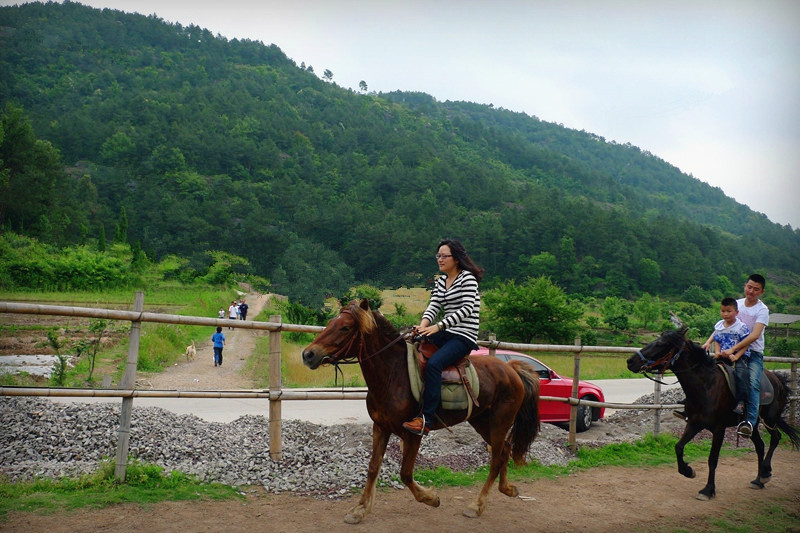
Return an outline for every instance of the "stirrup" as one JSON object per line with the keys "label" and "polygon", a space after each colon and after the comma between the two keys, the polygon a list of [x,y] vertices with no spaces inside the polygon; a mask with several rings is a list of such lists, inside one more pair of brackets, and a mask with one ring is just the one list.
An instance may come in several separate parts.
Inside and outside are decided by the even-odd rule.
{"label": "stirrup", "polygon": [[[403,428],[412,433],[417,435],[424,436],[428,434],[430,430],[427,426],[424,415],[415,418],[408,422],[403,422]],[[418,420],[422,421],[421,422],[421,426],[419,429],[411,424]]]}

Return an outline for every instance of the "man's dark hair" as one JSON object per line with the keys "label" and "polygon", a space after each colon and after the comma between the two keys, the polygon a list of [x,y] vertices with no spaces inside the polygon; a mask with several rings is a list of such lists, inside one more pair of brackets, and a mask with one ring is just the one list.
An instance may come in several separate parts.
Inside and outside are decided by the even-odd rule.
{"label": "man's dark hair", "polygon": [[738,312],[738,307],[737,300],[734,298],[730,297],[726,297],[724,298],[723,298],[720,305],[723,306],[730,306],[737,310]]}
{"label": "man's dark hair", "polygon": [[764,277],[762,275],[758,274],[751,274],[748,278],[749,282],[750,281],[761,284],[762,290],[765,289],[766,282]]}

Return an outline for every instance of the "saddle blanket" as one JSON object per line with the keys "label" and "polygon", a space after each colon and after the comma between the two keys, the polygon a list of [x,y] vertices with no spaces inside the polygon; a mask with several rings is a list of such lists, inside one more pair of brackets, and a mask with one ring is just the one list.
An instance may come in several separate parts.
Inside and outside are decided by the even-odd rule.
{"label": "saddle blanket", "polygon": [[[442,409],[447,410],[464,410],[468,409],[471,401],[462,383],[458,382],[442,382]],[[420,373],[414,350],[414,345],[407,342],[407,355],[408,369],[411,386],[412,394],[417,403],[421,401],[421,394],[423,387],[423,379]],[[479,379],[473,364],[469,364],[466,369],[466,374],[476,399],[479,395]]]}
{"label": "saddle blanket", "polygon": [[[774,398],[774,389],[765,372],[762,372],[760,386],[760,406],[768,405],[771,404]],[[734,374],[734,367],[722,363],[718,363],[717,367],[720,367],[724,374],[730,390],[732,394],[736,397],[736,388]]]}

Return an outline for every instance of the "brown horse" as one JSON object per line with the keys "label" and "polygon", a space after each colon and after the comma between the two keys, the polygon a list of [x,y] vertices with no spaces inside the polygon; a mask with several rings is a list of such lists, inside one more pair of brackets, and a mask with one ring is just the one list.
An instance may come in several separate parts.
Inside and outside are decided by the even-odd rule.
{"label": "brown horse", "polygon": [[[627,359],[627,367],[634,372],[643,372],[672,370],[679,381],[686,396],[685,412],[688,419],[682,436],[675,447],[679,473],[693,479],[697,474],[683,459],[684,446],[701,430],[706,429],[712,432],[712,446],[708,460],[709,470],[707,485],[697,494],[697,499],[708,500],[715,496],[715,473],[726,427],[736,426],[741,419],[733,411],[736,401],[731,393],[722,370],[718,368],[717,361],[707,355],[704,349],[686,338],[687,329],[683,327],[679,330],[668,331]],[[758,457],[758,475],[751,483],[752,488],[761,489],[771,478],[771,458],[780,440],[782,430],[790,439],[793,447],[797,450],[800,445],[800,432],[781,417],[783,410],[788,401],[788,389],[780,378],[772,372],[763,370],[774,390],[774,398],[771,404],[760,406],[759,416],[770,435],[770,447],[765,457],[764,450],[765,446],[756,423],[751,437]]]}
{"label": "brown horse", "polygon": [[[304,364],[313,370],[324,364],[358,360],[368,388],[366,403],[368,412],[373,422],[373,447],[365,488],[358,504],[350,510],[344,521],[348,523],[359,523],[373,507],[377,479],[390,436],[396,434],[402,441],[401,479],[417,500],[433,507],[439,507],[440,500],[434,489],[423,488],[413,479],[413,470],[422,437],[406,431],[401,424],[419,414],[420,406],[413,398],[407,366],[407,347],[403,337],[381,314],[370,311],[367,300],[349,302],[302,353]],[[507,480],[508,457],[521,464],[539,430],[540,424],[538,410],[539,384],[537,374],[525,364],[506,363],[490,357],[472,358],[480,380],[478,407],[474,408],[468,421],[491,448],[490,473],[477,498],[462,514],[469,517],[477,517],[485,510],[489,490],[499,475],[499,491],[513,498],[518,495],[518,489]],[[467,411],[439,411],[441,421],[436,421],[435,430],[467,420]]]}

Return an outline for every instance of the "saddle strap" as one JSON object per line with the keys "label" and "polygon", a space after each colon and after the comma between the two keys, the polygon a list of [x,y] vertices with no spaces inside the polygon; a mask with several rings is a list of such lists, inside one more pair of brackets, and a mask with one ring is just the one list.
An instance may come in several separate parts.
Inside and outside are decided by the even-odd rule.
{"label": "saddle strap", "polygon": [[467,356],[455,365],[459,375],[462,383],[465,388],[467,395],[471,398],[472,402],[476,407],[480,407],[480,404],[475,396],[468,377],[466,373],[466,367],[471,364],[469,358]]}

